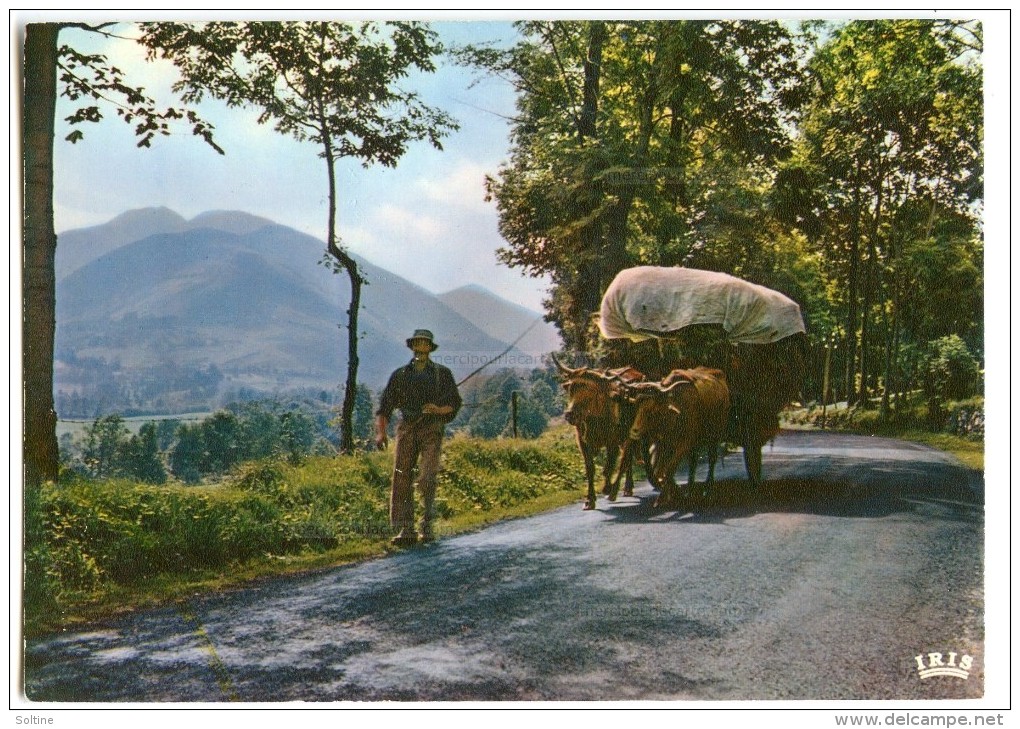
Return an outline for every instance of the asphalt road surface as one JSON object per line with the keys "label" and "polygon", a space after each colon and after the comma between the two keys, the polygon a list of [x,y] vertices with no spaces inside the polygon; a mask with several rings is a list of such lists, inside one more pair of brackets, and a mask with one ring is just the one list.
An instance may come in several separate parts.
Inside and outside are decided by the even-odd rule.
{"label": "asphalt road surface", "polygon": [[[780,434],[764,458],[767,491],[752,492],[744,480],[739,452],[724,459],[713,502],[695,510],[663,512],[653,509],[654,491],[646,484],[613,504],[600,497],[597,511],[584,512],[579,504],[354,565],[225,593],[196,596],[185,604],[132,614],[86,630],[34,639],[26,646],[24,690],[28,699],[41,702],[526,701],[944,699],[978,698],[983,695],[983,477],[940,451],[899,441],[825,433]],[[957,668],[956,675],[920,675],[932,668]]]}

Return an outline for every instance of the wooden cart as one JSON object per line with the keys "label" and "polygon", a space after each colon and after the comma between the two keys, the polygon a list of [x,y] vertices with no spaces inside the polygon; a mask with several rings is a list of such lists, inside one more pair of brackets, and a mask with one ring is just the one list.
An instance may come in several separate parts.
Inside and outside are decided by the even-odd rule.
{"label": "wooden cart", "polygon": [[726,373],[732,399],[727,439],[742,448],[748,477],[755,486],[761,483],[761,448],[779,432],[779,412],[800,397],[806,356],[805,328],[799,305],[781,293],[723,273],[692,269],[643,266],[622,270],[604,292],[597,325],[605,341],[609,366],[631,365],[653,379],[660,379],[674,369],[701,365],[720,368]]}

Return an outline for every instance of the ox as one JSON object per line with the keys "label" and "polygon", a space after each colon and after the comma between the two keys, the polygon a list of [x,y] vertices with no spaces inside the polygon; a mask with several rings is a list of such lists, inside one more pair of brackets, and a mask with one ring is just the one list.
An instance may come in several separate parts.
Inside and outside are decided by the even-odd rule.
{"label": "ox", "polygon": [[636,404],[636,413],[620,463],[626,460],[635,443],[646,439],[654,450],[653,462],[649,471],[649,481],[660,489],[656,507],[676,507],[679,503],[679,490],[673,474],[685,457],[689,462],[688,489],[693,491],[699,452],[707,451],[709,466],[707,489],[714,483],[714,471],[720,444],[725,439],[730,412],[730,396],[725,373],[718,369],[699,367],[674,370],[660,382],[630,383],[623,388],[628,398]]}
{"label": "ox", "polygon": [[[618,488],[619,476],[614,481],[613,476],[622,447],[630,433],[635,407],[620,395],[619,386],[642,382],[645,376],[633,368],[627,367],[611,370],[599,370],[584,368],[570,369],[552,357],[562,376],[562,382],[568,398],[568,404],[564,415],[567,422],[575,428],[578,446],[584,461],[587,484],[587,492],[584,509],[591,510],[596,507],[596,496],[594,487],[595,457],[604,450],[606,454],[603,493],[609,493],[612,486]],[[633,494],[633,476],[629,458],[626,470],[625,496]]]}

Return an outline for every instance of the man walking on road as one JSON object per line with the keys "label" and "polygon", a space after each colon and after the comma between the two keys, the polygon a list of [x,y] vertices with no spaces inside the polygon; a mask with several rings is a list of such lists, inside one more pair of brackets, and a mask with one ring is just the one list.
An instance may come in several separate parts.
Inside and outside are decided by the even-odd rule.
{"label": "man walking on road", "polygon": [[[442,441],[446,424],[457,415],[462,401],[450,369],[431,361],[430,354],[437,349],[432,331],[419,328],[405,343],[415,353],[411,362],[393,372],[382,395],[376,412],[377,446],[383,450],[388,442],[387,431],[393,410],[400,408],[402,417],[396,432],[395,460],[391,487],[390,516],[391,526],[398,531],[391,543],[401,547],[434,540],[434,504]],[[417,487],[421,494],[424,507],[419,535],[414,532],[414,484],[412,477],[416,465],[418,469]]]}

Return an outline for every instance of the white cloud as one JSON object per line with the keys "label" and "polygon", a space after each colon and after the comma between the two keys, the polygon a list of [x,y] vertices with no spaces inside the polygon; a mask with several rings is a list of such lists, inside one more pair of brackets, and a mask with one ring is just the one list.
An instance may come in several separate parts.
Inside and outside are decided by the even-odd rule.
{"label": "white cloud", "polygon": [[460,159],[449,171],[441,170],[436,174],[416,180],[416,186],[427,200],[440,205],[468,210],[481,214],[492,214],[495,205],[485,201],[485,176],[492,173],[492,169],[477,163]]}
{"label": "white cloud", "polygon": [[369,223],[380,231],[385,239],[434,241],[439,239],[445,230],[443,224],[435,218],[394,203],[386,203],[376,207],[371,214]]}

